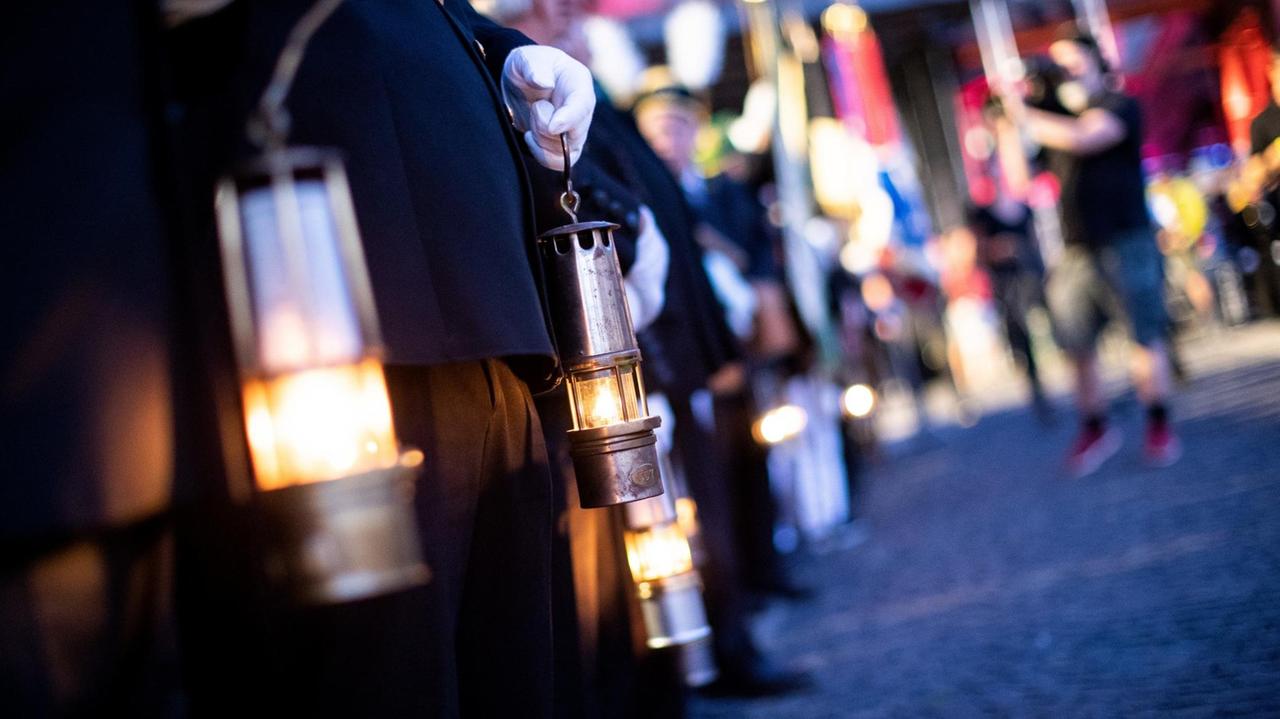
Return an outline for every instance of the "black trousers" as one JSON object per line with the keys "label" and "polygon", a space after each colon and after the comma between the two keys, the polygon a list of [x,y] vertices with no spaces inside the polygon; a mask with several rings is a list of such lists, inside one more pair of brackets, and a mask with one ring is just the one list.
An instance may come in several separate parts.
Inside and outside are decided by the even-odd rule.
{"label": "black trousers", "polygon": [[683,465],[690,494],[697,504],[701,540],[707,554],[700,570],[704,583],[704,599],[712,628],[715,650],[722,673],[730,674],[757,660],[759,654],[748,629],[747,598],[740,545],[735,526],[733,489],[730,485],[724,449],[714,431],[709,432],[698,424],[687,397],[672,394],[670,398],[675,415],[676,427],[674,438],[675,448]]}
{"label": "black trousers", "polygon": [[767,590],[786,580],[781,558],[774,544],[773,534],[777,516],[777,508],[772,492],[768,470],[768,453],[752,437],[751,430],[757,411],[753,395],[748,389],[736,394],[717,396],[714,402],[715,428],[717,439],[724,451],[727,479],[730,489],[734,527],[740,552],[744,580],[752,589]]}
{"label": "black trousers", "polygon": [[432,367],[388,367],[387,376],[398,435],[402,443],[420,448],[427,462],[415,496],[425,555],[434,577],[426,589],[425,614],[417,623],[408,617],[406,624],[422,632],[419,645],[407,649],[422,657],[422,665],[405,677],[405,688],[427,699],[433,716],[550,716],[552,695],[552,656],[550,588],[551,484],[543,432],[527,386],[500,360]]}
{"label": "black trousers", "polygon": [[560,391],[539,399],[538,404],[545,426],[551,459],[557,520],[553,542],[553,572],[552,595],[555,637],[555,708],[558,719],[645,719],[652,717],[675,719],[685,716],[686,692],[670,652],[653,651],[644,647],[644,629],[622,542],[623,519],[620,507],[584,509],[579,504],[576,480],[565,432],[572,428],[566,397]]}
{"label": "black trousers", "polygon": [[[551,715],[552,663],[550,591],[550,482],[542,430],[526,385],[501,361],[489,360],[437,366],[388,366],[386,373],[397,433],[403,445],[420,449],[425,457],[414,498],[424,554],[433,576],[426,586],[357,602],[303,609],[241,594],[190,608],[185,623],[191,639],[203,631],[201,646],[192,646],[193,714],[210,717],[271,715],[341,717],[545,717]],[[218,583],[205,576],[201,585],[216,593]],[[228,565],[223,575],[241,574]]]}

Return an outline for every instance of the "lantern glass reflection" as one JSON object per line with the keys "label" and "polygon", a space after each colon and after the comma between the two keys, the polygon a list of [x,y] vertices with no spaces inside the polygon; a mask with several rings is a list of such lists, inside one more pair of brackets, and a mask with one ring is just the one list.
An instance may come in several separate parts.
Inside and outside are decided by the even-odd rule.
{"label": "lantern glass reflection", "polygon": [[242,388],[246,428],[258,488],[268,490],[334,479],[397,465],[398,453],[383,370],[376,356],[377,330],[344,173],[335,161],[325,155],[276,155],[241,187],[225,183],[219,202],[226,242],[227,279],[243,379]]}
{"label": "lantern glass reflection", "polygon": [[761,445],[777,445],[792,439],[804,431],[808,421],[807,414],[804,409],[797,405],[784,405],[768,411],[754,423],[752,430],[755,438]]}
{"label": "lantern glass reflection", "polygon": [[422,462],[421,453],[399,453],[381,356],[376,314],[345,172],[336,153],[307,148],[269,150],[221,181],[216,202],[227,304],[239,369],[246,437],[254,482],[253,504],[262,517],[264,568],[297,598],[311,602],[350,601],[410,587],[426,580],[412,504],[414,467]]}
{"label": "lantern glass reflection", "polygon": [[291,369],[359,359],[365,344],[348,281],[327,185],[317,179],[301,179],[296,182],[274,182],[269,186],[249,190],[239,199],[245,239],[244,258],[249,274],[252,307],[258,326],[258,350],[260,366],[269,371]]}
{"label": "lantern glass reflection", "polygon": [[633,578],[638,583],[650,582],[676,576],[691,571],[693,567],[692,556],[688,542],[683,531],[676,521],[636,531],[627,531],[624,537],[628,559]]}
{"label": "lantern glass reflection", "polygon": [[575,429],[583,429],[607,426],[622,421],[624,412],[617,381],[610,370],[605,370],[586,376],[580,376],[572,381],[572,386],[575,397]]}

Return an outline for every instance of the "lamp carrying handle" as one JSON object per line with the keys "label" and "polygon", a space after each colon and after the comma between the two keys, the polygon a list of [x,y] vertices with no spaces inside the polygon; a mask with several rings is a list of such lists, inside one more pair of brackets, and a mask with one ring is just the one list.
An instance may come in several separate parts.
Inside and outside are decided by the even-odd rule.
{"label": "lamp carrying handle", "polygon": [[318,0],[300,17],[290,32],[284,46],[277,57],[271,78],[247,124],[247,133],[250,141],[260,148],[278,150],[284,147],[290,130],[291,118],[286,106],[286,102],[311,39],[325,22],[342,4],[343,0]]}
{"label": "lamp carrying handle", "polygon": [[573,223],[578,221],[577,212],[580,202],[580,197],[573,188],[571,176],[571,156],[567,141],[567,135],[563,133],[559,136],[563,157],[563,179],[565,189],[560,198],[560,204]]}

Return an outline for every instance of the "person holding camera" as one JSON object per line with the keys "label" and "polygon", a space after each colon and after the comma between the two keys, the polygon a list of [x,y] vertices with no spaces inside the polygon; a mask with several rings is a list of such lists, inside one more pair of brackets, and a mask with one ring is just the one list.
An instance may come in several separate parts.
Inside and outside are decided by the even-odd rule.
{"label": "person holding camera", "polygon": [[1051,44],[1049,54],[1060,73],[1055,95],[1065,113],[1025,107],[1020,98],[1007,97],[1002,106],[1014,125],[1047,151],[1050,163],[1061,183],[1060,212],[1066,249],[1047,281],[1046,294],[1057,340],[1074,364],[1077,402],[1082,418],[1081,432],[1068,457],[1068,470],[1075,478],[1090,475],[1120,449],[1120,432],[1107,423],[1096,349],[1100,334],[1109,319],[1123,320],[1135,344],[1132,373],[1137,392],[1146,407],[1145,460],[1152,466],[1169,466],[1179,458],[1182,448],[1168,421],[1167,400],[1171,387],[1167,334],[1168,324],[1163,295],[1163,264],[1145,201],[1145,184],[1141,165],[1142,121],[1137,100],[1109,86],[1107,63],[1095,39],[1073,29]]}

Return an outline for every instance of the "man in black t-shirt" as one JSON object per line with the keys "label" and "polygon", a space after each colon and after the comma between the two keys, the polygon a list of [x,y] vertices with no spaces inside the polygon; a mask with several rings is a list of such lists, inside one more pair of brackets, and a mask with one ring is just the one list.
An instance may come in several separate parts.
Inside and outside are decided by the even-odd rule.
{"label": "man in black t-shirt", "polygon": [[1046,291],[1056,338],[1075,364],[1077,400],[1084,424],[1068,459],[1068,469],[1077,477],[1089,475],[1120,448],[1119,431],[1107,425],[1096,355],[1097,338],[1109,318],[1124,318],[1135,344],[1133,381],[1147,408],[1146,461],[1155,466],[1171,465],[1180,456],[1180,444],[1167,423],[1166,399],[1171,384],[1166,342],[1168,322],[1162,296],[1163,268],[1145,202],[1145,186],[1141,165],[1141,111],[1135,99],[1107,87],[1107,65],[1094,38],[1072,31],[1050,45],[1050,56],[1067,77],[1058,90],[1058,98],[1070,116],[1021,107],[1021,102],[1008,102],[1017,123],[1049,153],[1050,163],[1062,185],[1060,208],[1066,251],[1049,278]]}

